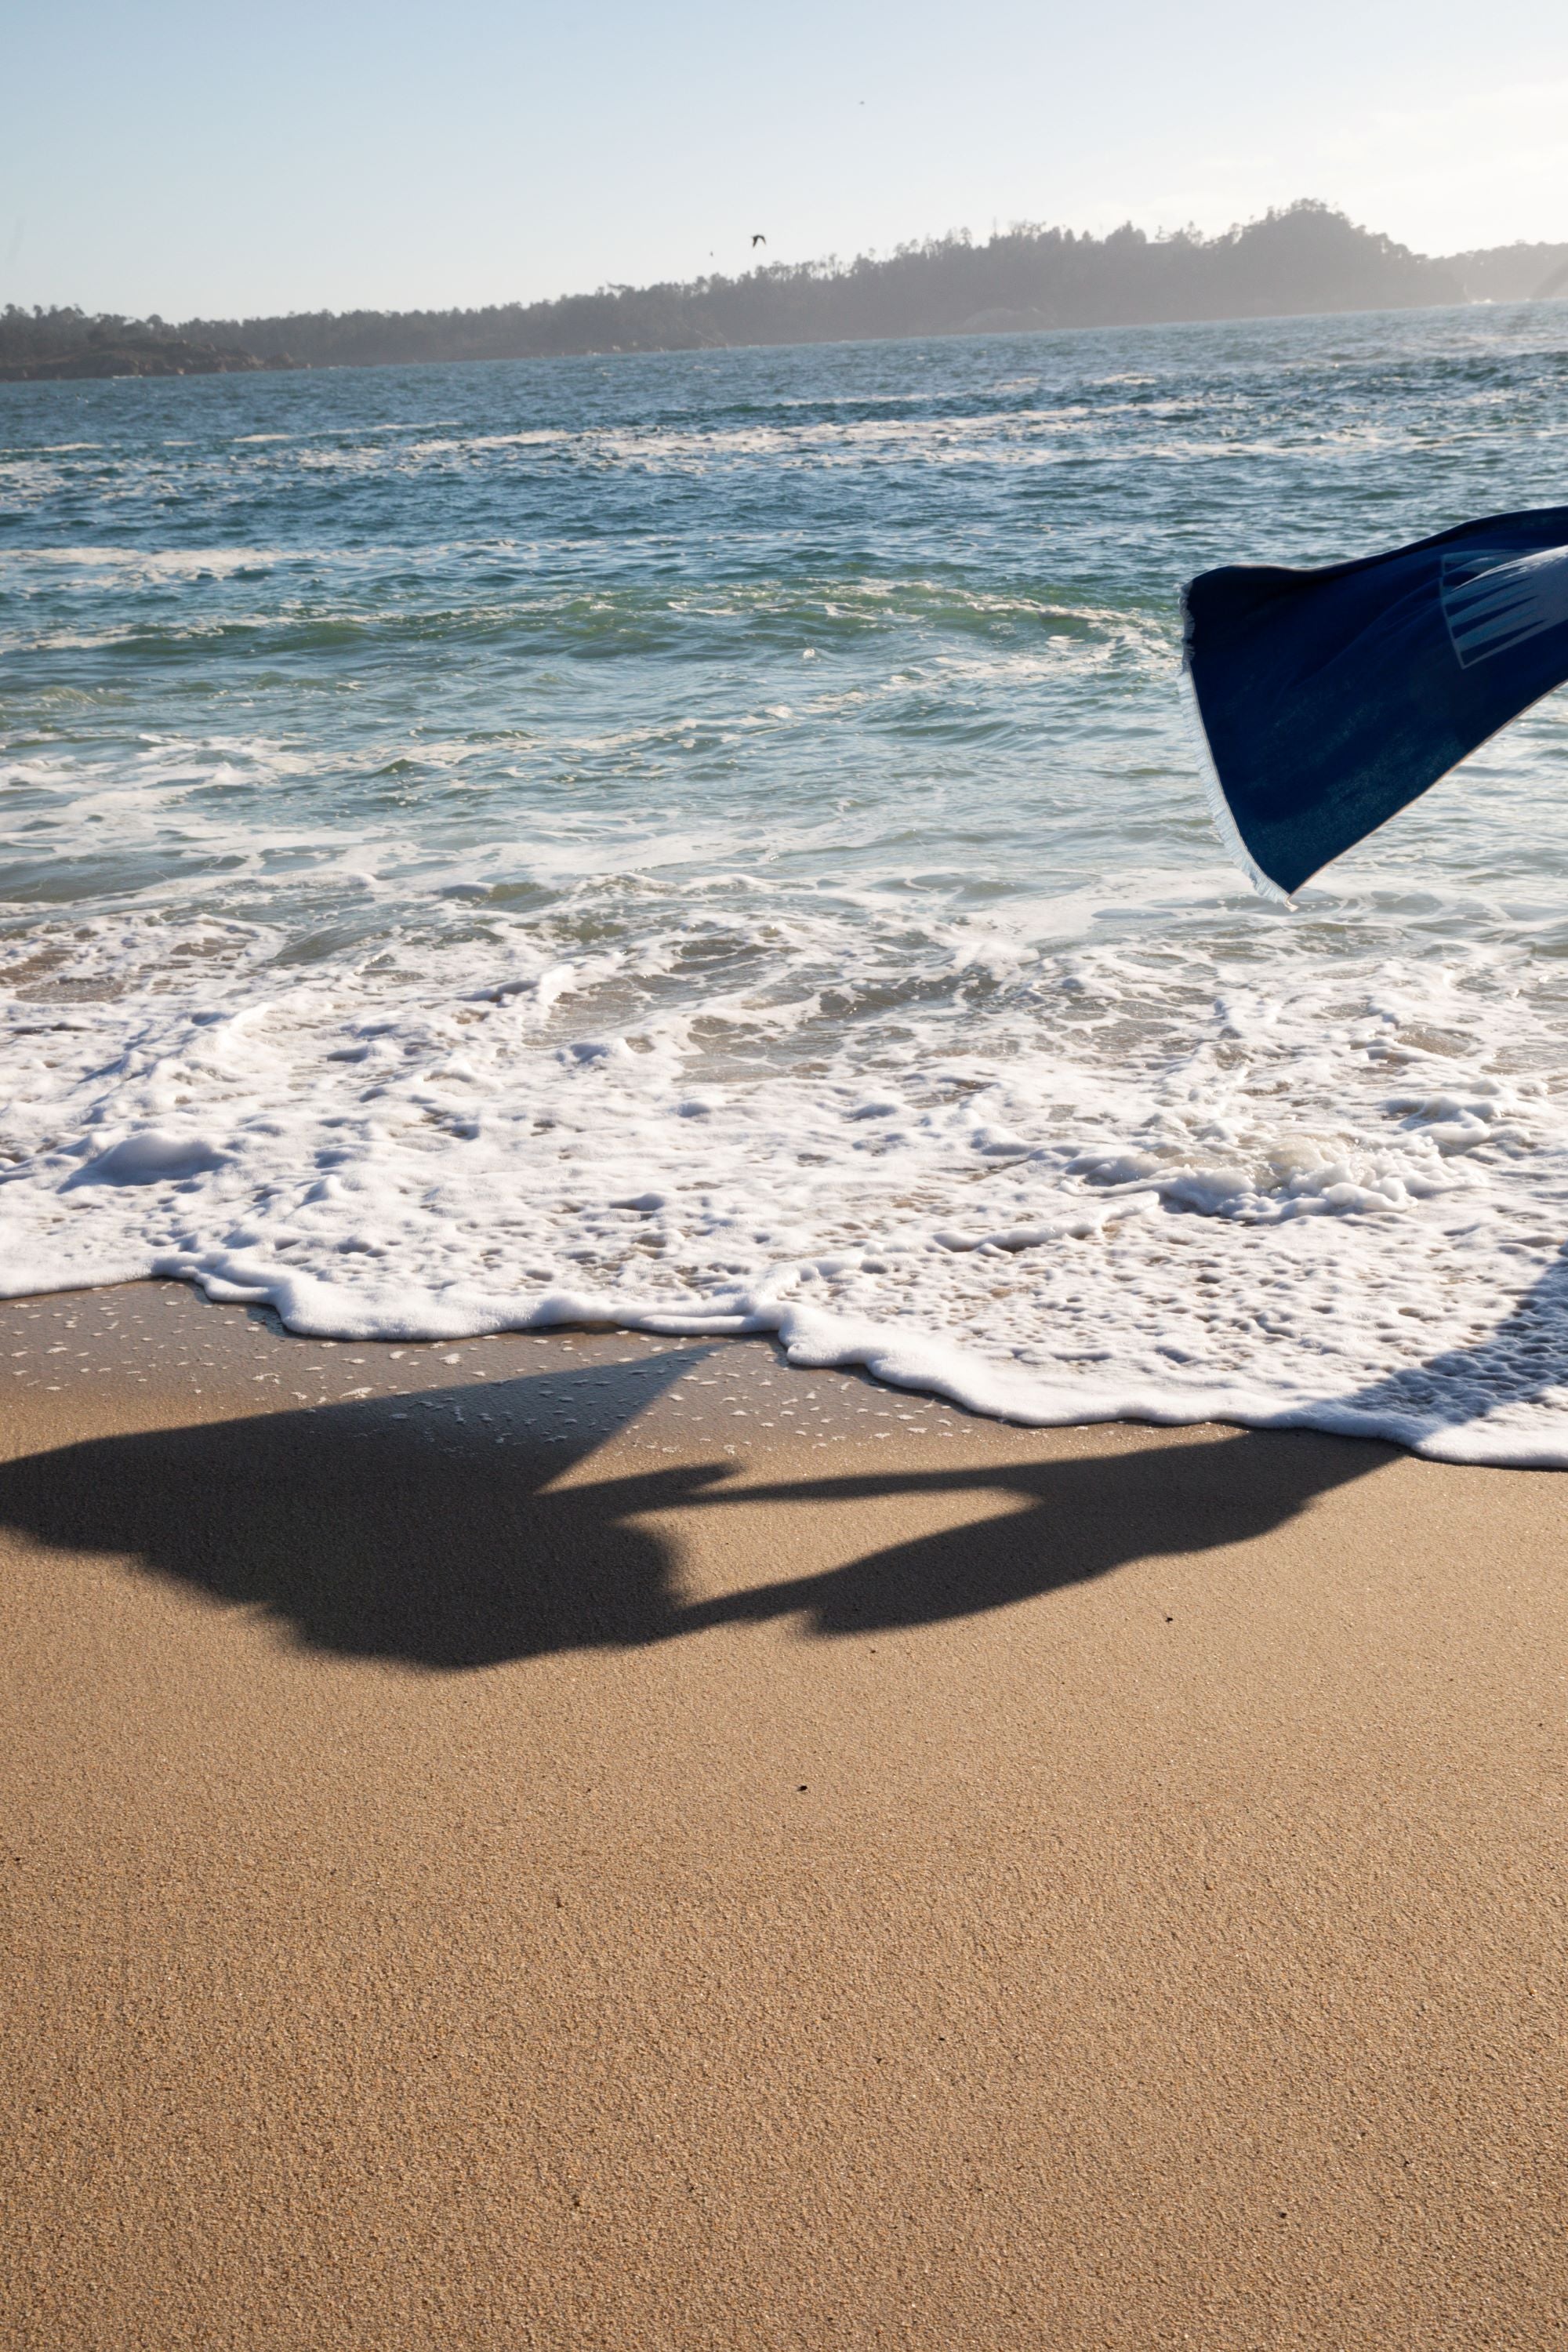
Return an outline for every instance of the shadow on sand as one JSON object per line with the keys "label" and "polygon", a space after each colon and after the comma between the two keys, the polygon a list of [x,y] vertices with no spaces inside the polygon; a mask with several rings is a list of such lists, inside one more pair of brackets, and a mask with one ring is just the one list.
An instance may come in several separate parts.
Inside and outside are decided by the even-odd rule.
{"label": "shadow on sand", "polygon": [[[580,1647],[645,1645],[724,1623],[798,1613],[821,1636],[921,1624],[1009,1605],[1110,1571],[1132,1559],[1234,1544],[1278,1528],[1318,1495],[1381,1465],[1391,1448],[1308,1433],[1246,1433],[1087,1456],[749,1483],[722,1457],[594,1478],[581,1474],[605,1428],[582,1445],[500,1444],[459,1427],[447,1407],[474,1402],[469,1388],[415,1399],[441,1416],[442,1442],[421,1444],[390,1417],[398,1398],[84,1442],[0,1466],[0,1524],[58,1548],[115,1554],[226,1603],[261,1612],[310,1649],[452,1672]],[[690,1604],[682,1601],[657,1517],[676,1510],[966,1496],[994,1497],[970,1523],[889,1546],[831,1570]],[[547,1387],[554,1424],[573,1402],[559,1373],[488,1386],[484,1402],[502,1418]],[[664,1359],[672,1378],[692,1359]]]}
{"label": "shadow on sand", "polygon": [[[1241,1432],[1073,1456],[752,1483],[723,1457],[599,1476],[581,1475],[601,1441],[706,1353],[700,1345],[609,1381],[604,1368],[486,1384],[487,1430],[458,1417],[472,1387],[82,1443],[0,1466],[0,1523],[56,1548],[121,1556],[222,1601],[264,1612],[310,1649],[450,1672],[583,1647],[646,1645],[718,1625],[795,1614],[824,1637],[929,1623],[1014,1604],[1147,1559],[1231,1546],[1280,1528],[1320,1495],[1386,1464],[1395,1449],[1364,1437],[1303,1431]],[[994,1496],[964,1524],[879,1548],[839,1566],[704,1601],[684,1601],[658,1517],[672,1511],[965,1496]],[[1341,1401],[1348,1429],[1372,1416],[1416,1436],[1568,1389],[1568,1255],[1562,1256],[1473,1349],[1443,1353]],[[522,1440],[530,1423],[555,1430],[553,1444]]]}

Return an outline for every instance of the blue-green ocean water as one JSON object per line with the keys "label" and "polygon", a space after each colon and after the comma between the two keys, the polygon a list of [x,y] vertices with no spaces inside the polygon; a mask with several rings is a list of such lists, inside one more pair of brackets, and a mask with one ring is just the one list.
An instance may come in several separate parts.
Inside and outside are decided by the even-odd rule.
{"label": "blue-green ocean water", "polygon": [[0,387],[0,1284],[12,1292],[174,1271],[325,1333],[463,1332],[578,1313],[695,1328],[773,1328],[803,1360],[849,1360],[1028,1419],[1135,1412],[1381,1428],[1437,1452],[1568,1461],[1568,1339],[1557,1254],[1568,1234],[1568,724],[1553,698],[1283,913],[1253,899],[1210,834],[1177,689],[1179,583],[1215,562],[1331,562],[1499,509],[1568,499],[1568,310],[1542,305],[1235,326],[188,381]]}

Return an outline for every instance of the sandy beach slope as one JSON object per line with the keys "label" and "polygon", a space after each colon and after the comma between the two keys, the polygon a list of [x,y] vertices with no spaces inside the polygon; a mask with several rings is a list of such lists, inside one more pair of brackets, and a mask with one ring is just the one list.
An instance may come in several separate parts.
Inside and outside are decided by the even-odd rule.
{"label": "sandy beach slope", "polygon": [[304,1342],[163,1285],[0,1307],[0,1531],[5,1704],[0,1787],[8,1989],[0,2163],[8,2240],[0,2341],[35,2352],[543,2347],[930,2347],[931,2352],[1552,2347],[1565,2337],[1565,1489],[1560,1475],[1448,1468],[1310,1433],[1004,1429],[843,1376],[789,1371],[771,1349],[576,1334],[398,1349]]}

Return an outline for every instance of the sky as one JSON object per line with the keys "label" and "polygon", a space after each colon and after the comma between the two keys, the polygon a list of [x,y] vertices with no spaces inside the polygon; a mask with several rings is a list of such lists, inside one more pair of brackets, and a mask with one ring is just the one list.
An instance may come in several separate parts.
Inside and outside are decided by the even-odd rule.
{"label": "sky", "polygon": [[270,0],[267,8],[206,0],[11,0],[3,51],[8,97],[0,157],[0,299],[184,319],[327,309],[466,306],[748,268],[753,253],[786,262],[886,250],[915,238],[1032,220],[1102,232],[1121,222],[1215,231],[1304,195],[1322,199],[1424,252],[1568,237],[1568,5],[1545,0],[1321,0],[1288,9],[1274,0],[1128,0],[1065,8],[1049,0],[802,0],[764,9],[740,0],[607,0],[571,9],[485,0]]}

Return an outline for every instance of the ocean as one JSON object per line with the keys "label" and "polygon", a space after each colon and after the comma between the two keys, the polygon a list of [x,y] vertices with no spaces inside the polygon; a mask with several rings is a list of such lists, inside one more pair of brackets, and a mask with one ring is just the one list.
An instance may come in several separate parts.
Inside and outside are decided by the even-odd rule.
{"label": "ocean", "polygon": [[1179,583],[1215,562],[1338,561],[1496,510],[1568,500],[1568,310],[1551,304],[1215,326],[229,378],[0,386],[0,1293],[174,1275],[320,1337],[447,1337],[580,1319],[689,1333],[771,1331],[800,1363],[848,1364],[1021,1423],[1222,1420],[1378,1433],[1444,1458],[1568,1465],[1568,703],[1551,698],[1285,910],[1254,898],[1211,832],[1179,690]]}

